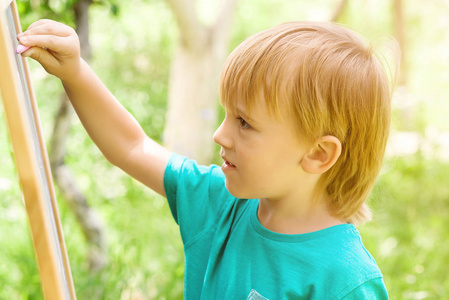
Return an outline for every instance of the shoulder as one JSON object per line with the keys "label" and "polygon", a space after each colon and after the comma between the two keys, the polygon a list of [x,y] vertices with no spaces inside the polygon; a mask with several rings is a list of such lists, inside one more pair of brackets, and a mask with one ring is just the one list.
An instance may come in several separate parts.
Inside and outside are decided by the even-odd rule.
{"label": "shoulder", "polygon": [[334,254],[331,260],[332,264],[330,267],[339,269],[344,272],[361,274],[372,273],[381,274],[376,262],[374,258],[364,246],[360,233],[352,224],[338,225],[338,230],[336,229],[334,233],[324,237],[323,239],[324,255]]}
{"label": "shoulder", "polygon": [[335,299],[388,299],[386,289],[383,280],[383,276],[374,258],[364,246],[359,232],[353,225],[349,225],[333,237],[329,237],[334,245],[334,249],[329,251],[327,259],[328,263],[326,267],[330,275],[340,288],[337,292]]}
{"label": "shoulder", "polygon": [[165,177],[172,176],[176,176],[182,173],[188,175],[190,174],[195,175],[200,175],[212,173],[218,177],[224,179],[224,175],[219,166],[215,165],[211,165],[207,166],[198,164],[195,160],[186,157],[175,153],[172,153],[167,164],[165,172]]}
{"label": "shoulder", "polygon": [[196,161],[174,153],[171,155],[164,174],[164,186],[167,194],[174,193],[180,188],[195,189],[212,189],[216,190],[217,187],[222,190],[224,186],[224,175],[220,167],[216,165],[205,166],[197,163]]}

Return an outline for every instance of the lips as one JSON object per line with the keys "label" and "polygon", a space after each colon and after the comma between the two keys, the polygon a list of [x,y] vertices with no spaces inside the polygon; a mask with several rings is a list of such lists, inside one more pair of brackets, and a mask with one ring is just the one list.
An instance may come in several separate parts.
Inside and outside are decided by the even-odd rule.
{"label": "lips", "polygon": [[232,172],[236,170],[236,166],[230,162],[228,160],[224,159],[224,162],[221,168],[224,173],[226,174],[230,172]]}
{"label": "lips", "polygon": [[225,164],[230,166],[235,167],[235,165],[234,165],[228,161],[225,160],[224,164],[225,162]]}
{"label": "lips", "polygon": [[223,155],[221,155],[222,158],[224,162],[223,165],[225,167],[230,167],[235,168],[236,166],[231,162]]}

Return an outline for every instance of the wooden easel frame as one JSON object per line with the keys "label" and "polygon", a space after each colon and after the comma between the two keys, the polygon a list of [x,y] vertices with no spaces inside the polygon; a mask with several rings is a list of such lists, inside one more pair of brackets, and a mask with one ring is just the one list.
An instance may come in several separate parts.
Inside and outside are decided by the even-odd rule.
{"label": "wooden easel frame", "polygon": [[44,296],[46,300],[76,299],[75,291],[65,244],[63,236],[48,157],[42,134],[37,106],[31,83],[27,60],[14,52],[17,46],[17,33],[21,32],[21,28],[16,4],[14,0],[0,0],[0,88],[16,164],[30,226]]}

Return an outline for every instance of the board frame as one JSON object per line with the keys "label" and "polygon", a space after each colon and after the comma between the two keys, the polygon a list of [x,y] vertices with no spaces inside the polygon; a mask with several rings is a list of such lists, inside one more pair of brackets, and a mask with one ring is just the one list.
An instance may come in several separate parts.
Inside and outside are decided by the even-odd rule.
{"label": "board frame", "polygon": [[27,60],[15,52],[18,44],[16,37],[21,30],[19,16],[15,0],[0,0],[0,89],[17,171],[30,227],[44,298],[48,300],[76,299],[75,290],[60,220],[48,156],[42,133],[38,109],[31,82],[30,74]]}

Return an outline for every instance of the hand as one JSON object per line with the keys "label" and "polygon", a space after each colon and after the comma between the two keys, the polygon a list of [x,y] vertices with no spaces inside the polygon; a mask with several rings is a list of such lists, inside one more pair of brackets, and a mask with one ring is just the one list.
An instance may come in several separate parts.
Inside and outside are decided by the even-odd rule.
{"label": "hand", "polygon": [[19,42],[23,45],[31,48],[24,52],[21,56],[33,58],[41,64],[47,72],[58,77],[63,81],[75,78],[79,72],[81,63],[80,52],[80,45],[78,37],[74,29],[66,25],[50,20],[40,20],[30,25],[26,31],[18,35]]}

